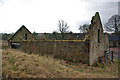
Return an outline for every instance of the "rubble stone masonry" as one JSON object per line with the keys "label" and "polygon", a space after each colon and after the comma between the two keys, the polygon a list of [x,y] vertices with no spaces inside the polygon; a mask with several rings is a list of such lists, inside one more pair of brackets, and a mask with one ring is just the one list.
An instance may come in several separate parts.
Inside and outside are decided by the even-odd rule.
{"label": "rubble stone masonry", "polygon": [[73,62],[79,62],[88,63],[88,42],[86,42],[79,40],[52,40],[44,41],[46,40],[42,40],[40,41],[22,41],[21,43],[21,47],[20,47],[22,51],[23,51],[27,53],[33,53],[43,55],[47,55],[45,54],[50,55],[51,55],[56,58],[62,59]]}

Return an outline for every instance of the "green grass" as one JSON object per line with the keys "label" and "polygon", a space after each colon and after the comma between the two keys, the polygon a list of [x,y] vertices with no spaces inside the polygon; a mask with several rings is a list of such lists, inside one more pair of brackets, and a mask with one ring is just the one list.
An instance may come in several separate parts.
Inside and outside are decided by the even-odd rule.
{"label": "green grass", "polygon": [[79,72],[83,72],[83,70],[78,70]]}
{"label": "green grass", "polygon": [[113,59],[113,60],[116,64],[120,64],[120,59]]}

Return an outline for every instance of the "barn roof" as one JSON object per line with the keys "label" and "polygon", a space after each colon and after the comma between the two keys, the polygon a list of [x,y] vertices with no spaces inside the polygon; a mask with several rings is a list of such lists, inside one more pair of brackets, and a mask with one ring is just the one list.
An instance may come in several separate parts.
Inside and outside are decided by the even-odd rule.
{"label": "barn roof", "polygon": [[15,33],[12,37],[11,36],[9,40],[8,38],[8,41],[12,39],[22,28],[24,28],[31,34],[32,34],[23,24]]}

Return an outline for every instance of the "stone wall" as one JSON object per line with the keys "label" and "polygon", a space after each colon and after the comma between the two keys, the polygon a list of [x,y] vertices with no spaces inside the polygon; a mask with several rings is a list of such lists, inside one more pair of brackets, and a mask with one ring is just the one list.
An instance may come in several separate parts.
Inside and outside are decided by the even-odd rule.
{"label": "stone wall", "polygon": [[105,45],[104,48],[105,46],[105,50],[109,50],[109,45],[110,47],[108,36],[105,32],[104,34],[104,39],[105,43],[104,41]]}
{"label": "stone wall", "polygon": [[67,61],[74,62],[81,62],[86,63],[90,62],[87,60],[89,59],[88,56],[89,58],[88,49],[88,43],[86,40],[85,42],[80,40],[52,40],[44,41],[46,40],[43,40],[39,41],[23,41],[19,44],[21,44],[21,50],[27,53],[31,53],[43,55],[47,55],[45,54],[51,55],[56,58],[63,59]]}
{"label": "stone wall", "polygon": [[104,35],[102,25],[98,11],[95,15],[95,17],[94,15],[91,21],[90,28],[87,34],[88,36],[89,34],[90,45],[90,49],[89,60],[89,64],[92,65],[98,61],[98,58],[104,56],[104,51],[108,48],[107,44],[108,46],[108,39],[106,35]]}

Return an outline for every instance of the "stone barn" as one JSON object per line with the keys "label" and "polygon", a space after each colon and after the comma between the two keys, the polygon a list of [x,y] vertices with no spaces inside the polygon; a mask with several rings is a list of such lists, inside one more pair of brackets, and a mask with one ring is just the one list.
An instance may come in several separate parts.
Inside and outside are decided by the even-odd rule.
{"label": "stone barn", "polygon": [[96,12],[95,16],[92,17],[91,23],[87,32],[84,39],[80,40],[35,40],[34,36],[32,35],[28,29],[24,26],[22,26],[9,40],[9,44],[10,42],[11,47],[16,47],[20,45],[20,50],[21,50],[27,53],[31,53],[38,54],[42,55],[49,54],[57,58],[63,59],[69,61],[78,62],[89,63],[87,64],[92,65],[96,63],[99,59],[99,57],[103,57],[104,56],[104,52],[109,48],[109,41],[107,35],[103,33],[103,29],[100,17],[98,12]]}
{"label": "stone barn", "polygon": [[29,30],[23,25],[21,26],[23,27],[19,27],[21,28],[16,31],[18,32],[14,32],[16,33],[8,40],[8,44],[10,48],[12,48],[16,49],[20,47],[20,41],[27,40],[35,40],[35,38]]}
{"label": "stone barn", "polygon": [[89,30],[87,32],[86,38],[84,39],[89,40],[89,64],[92,65],[97,62],[97,61],[99,57],[103,57],[104,55],[104,51],[108,50],[109,46],[109,41],[107,36],[108,35],[103,33],[103,29],[100,17],[98,12],[96,12],[95,16],[92,17],[91,23],[89,27]]}

